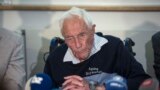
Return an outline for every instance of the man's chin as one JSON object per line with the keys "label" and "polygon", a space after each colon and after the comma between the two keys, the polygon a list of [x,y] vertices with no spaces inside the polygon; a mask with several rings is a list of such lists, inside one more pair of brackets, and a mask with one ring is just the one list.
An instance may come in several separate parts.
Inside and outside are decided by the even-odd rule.
{"label": "man's chin", "polygon": [[76,56],[77,59],[78,57],[78,59],[83,61],[87,59],[89,57],[87,56]]}

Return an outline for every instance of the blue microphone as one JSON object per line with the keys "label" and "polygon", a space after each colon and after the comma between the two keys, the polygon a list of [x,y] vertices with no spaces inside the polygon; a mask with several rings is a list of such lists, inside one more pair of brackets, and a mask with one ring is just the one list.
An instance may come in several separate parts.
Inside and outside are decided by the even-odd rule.
{"label": "blue microphone", "polygon": [[105,86],[106,90],[128,90],[127,84],[126,81],[127,83],[126,79],[121,76],[117,75],[116,75],[112,77],[107,80],[106,79]]}
{"label": "blue microphone", "polygon": [[31,90],[52,90],[52,81],[50,77],[46,74],[42,73],[40,73],[35,75],[31,78],[30,85]]}

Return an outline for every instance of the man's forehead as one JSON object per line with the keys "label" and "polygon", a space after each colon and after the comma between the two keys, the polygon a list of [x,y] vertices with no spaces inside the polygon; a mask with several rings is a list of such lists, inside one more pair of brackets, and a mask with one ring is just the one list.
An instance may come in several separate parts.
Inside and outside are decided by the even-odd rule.
{"label": "man's forehead", "polygon": [[68,19],[64,21],[63,26],[63,30],[68,29],[77,28],[82,29],[86,29],[87,25],[84,21],[85,20],[79,19]]}

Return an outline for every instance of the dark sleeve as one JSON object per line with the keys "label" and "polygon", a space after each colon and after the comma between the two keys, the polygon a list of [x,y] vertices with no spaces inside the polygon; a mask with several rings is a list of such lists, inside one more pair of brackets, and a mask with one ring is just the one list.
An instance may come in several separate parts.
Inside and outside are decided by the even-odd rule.
{"label": "dark sleeve", "polygon": [[51,58],[50,55],[49,55],[46,61],[44,69],[44,73],[49,75],[51,77],[52,76],[51,73],[51,69],[49,61],[51,61],[49,59]]}
{"label": "dark sleeve", "polygon": [[53,85],[53,88],[58,88],[59,87],[59,83],[61,82],[57,82],[55,79],[56,76],[57,78],[57,75],[55,75],[55,72],[59,72],[59,68],[56,66],[60,64],[60,66],[63,60],[64,55],[67,49],[67,48],[66,44],[64,44],[58,47],[50,53],[46,61],[44,69],[44,73],[49,75],[51,77]]}
{"label": "dark sleeve", "polygon": [[120,42],[117,45],[117,64],[116,62],[117,68],[117,72],[118,72],[124,77],[127,79],[128,90],[138,90],[138,89],[140,85],[145,79],[150,78],[150,76],[146,74],[141,64],[137,61],[136,60],[129,51],[128,52],[125,46],[124,46],[122,41],[118,41]]}
{"label": "dark sleeve", "polygon": [[158,32],[152,36],[152,43],[154,55],[154,65],[153,65],[155,72],[157,78],[160,83],[160,32]]}
{"label": "dark sleeve", "polygon": [[52,52],[48,57],[45,64],[44,71],[45,74],[49,75],[52,80],[52,88],[55,88],[56,86],[54,79],[52,77],[52,72],[51,67],[52,61],[50,60],[53,60]]}

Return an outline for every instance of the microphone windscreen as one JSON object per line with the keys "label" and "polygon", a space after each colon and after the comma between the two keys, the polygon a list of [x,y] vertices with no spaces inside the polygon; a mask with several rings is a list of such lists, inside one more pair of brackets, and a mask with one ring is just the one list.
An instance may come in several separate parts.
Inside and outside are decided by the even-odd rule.
{"label": "microphone windscreen", "polygon": [[126,82],[127,82],[126,79],[118,75],[112,77],[108,80],[106,80],[105,85],[106,90],[128,90],[128,88]]}
{"label": "microphone windscreen", "polygon": [[152,78],[146,80],[140,85],[139,90],[159,90],[159,83],[157,79],[154,78],[150,79]]}
{"label": "microphone windscreen", "polygon": [[30,82],[30,86],[31,90],[52,90],[52,81],[50,77],[46,74],[42,73],[40,73],[35,75],[32,77],[32,78]]}

